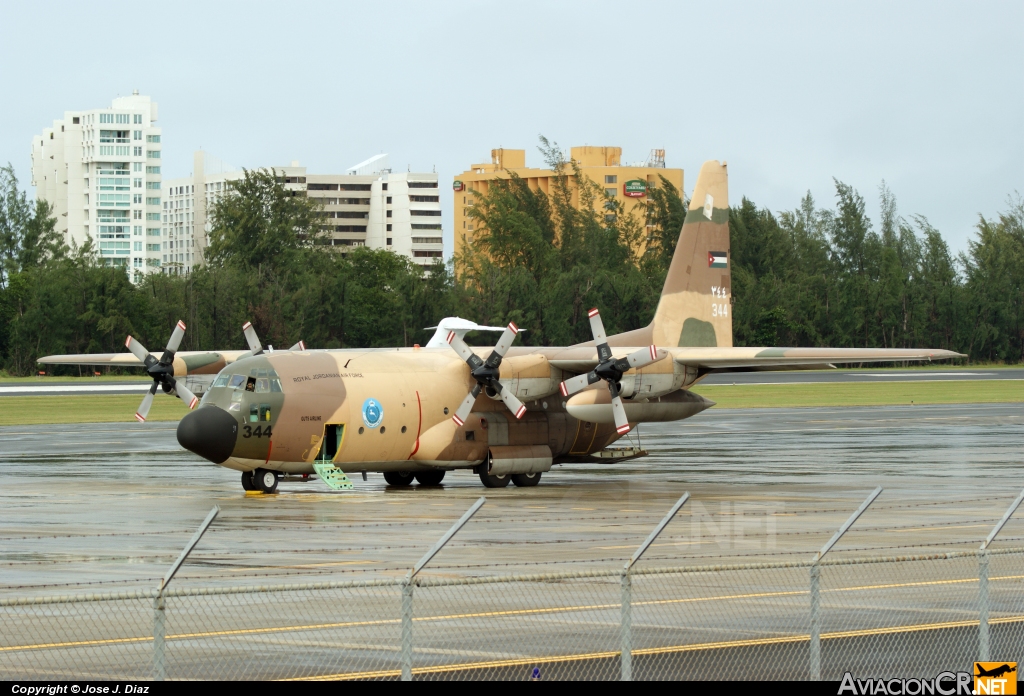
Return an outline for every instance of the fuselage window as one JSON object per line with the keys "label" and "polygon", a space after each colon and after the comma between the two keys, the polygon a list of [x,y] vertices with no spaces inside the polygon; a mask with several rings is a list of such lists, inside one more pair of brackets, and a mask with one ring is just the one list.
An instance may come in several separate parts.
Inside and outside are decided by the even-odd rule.
{"label": "fuselage window", "polygon": [[254,392],[256,388],[256,378],[250,376],[246,382],[245,391],[250,392]]}
{"label": "fuselage window", "polygon": [[258,422],[259,418],[258,404],[251,404],[249,408],[249,422]]}
{"label": "fuselage window", "polygon": [[259,421],[270,421],[272,418],[271,413],[272,413],[270,404],[260,404],[259,409]]}

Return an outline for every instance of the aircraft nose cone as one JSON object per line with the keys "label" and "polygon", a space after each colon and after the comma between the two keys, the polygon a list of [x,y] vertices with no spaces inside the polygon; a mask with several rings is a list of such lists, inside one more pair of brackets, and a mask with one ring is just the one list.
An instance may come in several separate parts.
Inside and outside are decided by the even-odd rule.
{"label": "aircraft nose cone", "polygon": [[194,411],[186,415],[179,423],[176,433],[179,444],[186,449],[216,464],[221,464],[230,456],[235,446],[238,430],[238,423],[229,413],[215,406],[209,406]]}

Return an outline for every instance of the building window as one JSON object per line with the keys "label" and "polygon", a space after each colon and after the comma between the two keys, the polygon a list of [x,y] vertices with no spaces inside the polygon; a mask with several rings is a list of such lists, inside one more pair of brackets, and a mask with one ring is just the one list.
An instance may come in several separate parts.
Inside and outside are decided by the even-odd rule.
{"label": "building window", "polygon": [[392,223],[391,225],[390,223],[386,225],[386,231],[391,232],[392,230]]}
{"label": "building window", "polygon": [[386,244],[387,246],[391,246],[392,244],[392,238],[388,237],[390,238],[386,238]]}
{"label": "building window", "polygon": [[605,175],[604,180],[605,178],[605,184],[616,184],[617,182],[617,175]]}
{"label": "building window", "polygon": [[385,183],[383,184],[382,185],[382,191],[387,191],[388,189],[388,185],[389,184]]}
{"label": "building window", "polygon": [[442,244],[442,237],[412,237],[412,244]]}
{"label": "building window", "polygon": [[[155,221],[160,222],[160,213],[146,213],[146,219],[151,221]],[[140,213],[142,211],[135,211],[136,213]]]}
{"label": "building window", "polygon": [[130,123],[130,114],[116,114],[116,123],[121,124],[126,124]]}
{"label": "building window", "polygon": [[162,137],[159,135],[147,135],[145,140],[149,143],[159,143],[161,142],[160,138]]}
{"label": "building window", "polygon": [[140,130],[135,130],[133,133],[133,140],[140,141],[141,141],[142,137],[142,131]]}
{"label": "building window", "polygon": [[414,202],[439,202],[439,196],[429,196],[411,195],[410,200]]}
{"label": "building window", "polygon": [[[441,224],[421,224],[415,223],[411,225],[411,229],[422,230],[441,230],[442,228]],[[466,224],[464,220],[463,224],[464,228]]]}
{"label": "building window", "polygon": [[444,255],[442,251],[420,251],[418,250],[413,252],[413,256],[417,258],[440,258]]}
{"label": "building window", "polygon": [[[158,175],[161,173],[160,166],[146,166],[146,174],[154,174]],[[134,163],[138,166],[141,167],[141,163]]]}
{"label": "building window", "polygon": [[414,216],[441,216],[441,211],[419,210],[411,210],[410,214]]}
{"label": "building window", "polygon": [[141,172],[142,170],[142,163],[140,162],[137,162],[133,163],[133,171],[137,172]]}
{"label": "building window", "polygon": [[142,202],[142,195],[140,194],[134,194],[133,197],[133,203],[136,204],[141,204]]}
{"label": "building window", "polygon": [[134,156],[139,157],[143,156],[142,155],[142,147],[134,147]]}
{"label": "building window", "polygon": [[161,202],[159,197],[147,197],[146,201],[146,205],[153,206],[159,206]]}
{"label": "building window", "polygon": [[392,218],[392,210],[387,210],[386,213],[386,217],[390,218],[391,216]]}
{"label": "building window", "polygon": [[160,182],[156,181],[147,181],[146,184],[146,188],[152,190],[160,190]]}
{"label": "building window", "polygon": [[158,228],[147,228],[147,236],[157,236],[157,237],[161,236],[161,230]]}
{"label": "building window", "polygon": [[100,124],[109,123],[113,123],[113,114],[100,114]]}
{"label": "building window", "polygon": [[605,195],[609,197],[615,197],[617,194],[617,188],[606,188],[605,191]]}
{"label": "building window", "polygon": [[77,125],[80,124],[80,117],[73,117],[73,124]]}
{"label": "building window", "polygon": [[133,182],[133,186],[136,188],[141,188],[142,186],[142,179],[140,178],[135,178]]}
{"label": "building window", "polygon": [[135,242],[133,243],[134,249],[134,251],[142,251],[142,243],[140,242]]}
{"label": "building window", "polygon": [[156,159],[161,157],[161,151],[157,150],[148,150],[147,153],[147,158],[152,159]]}
{"label": "building window", "polygon": [[438,186],[437,182],[411,182],[412,181],[408,182],[408,188],[437,188]]}
{"label": "building window", "polygon": [[134,114],[134,123],[137,124],[142,124],[142,115],[140,114]]}

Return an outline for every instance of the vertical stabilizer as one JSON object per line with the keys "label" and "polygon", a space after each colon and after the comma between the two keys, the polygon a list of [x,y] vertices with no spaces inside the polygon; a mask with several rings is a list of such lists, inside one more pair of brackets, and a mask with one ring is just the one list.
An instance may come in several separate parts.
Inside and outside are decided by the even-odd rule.
{"label": "vertical stabilizer", "polygon": [[729,216],[727,164],[712,160],[702,165],[653,320],[648,327],[610,337],[609,345],[628,346],[651,344],[668,347],[732,347],[731,264],[728,221]]}

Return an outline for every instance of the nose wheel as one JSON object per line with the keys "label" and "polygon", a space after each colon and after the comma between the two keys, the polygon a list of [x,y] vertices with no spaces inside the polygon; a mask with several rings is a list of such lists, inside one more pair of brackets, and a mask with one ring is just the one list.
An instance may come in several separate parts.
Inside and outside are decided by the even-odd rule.
{"label": "nose wheel", "polygon": [[278,481],[277,473],[271,470],[259,468],[252,472],[243,472],[242,477],[242,485],[245,490],[261,491],[268,494],[276,492]]}

